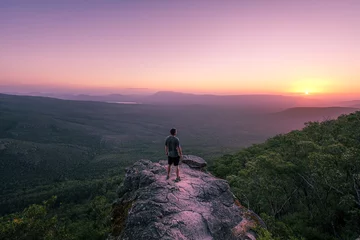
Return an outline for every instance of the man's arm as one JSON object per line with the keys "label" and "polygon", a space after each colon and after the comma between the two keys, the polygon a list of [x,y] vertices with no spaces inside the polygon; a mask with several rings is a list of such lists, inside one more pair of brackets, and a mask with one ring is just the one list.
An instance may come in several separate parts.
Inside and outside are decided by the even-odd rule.
{"label": "man's arm", "polygon": [[180,157],[182,157],[182,149],[180,145],[177,147],[178,154],[179,152]]}
{"label": "man's arm", "polygon": [[168,138],[166,138],[165,143],[165,153],[167,156],[169,152],[168,143]]}
{"label": "man's arm", "polygon": [[182,157],[182,149],[180,145],[179,139],[177,138],[176,137],[177,142],[176,140],[176,148],[180,157]]}

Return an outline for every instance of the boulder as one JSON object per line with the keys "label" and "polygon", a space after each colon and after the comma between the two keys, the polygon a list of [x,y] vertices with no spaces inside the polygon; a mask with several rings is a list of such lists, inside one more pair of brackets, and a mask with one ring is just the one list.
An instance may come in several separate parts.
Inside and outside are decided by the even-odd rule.
{"label": "boulder", "polygon": [[201,169],[207,166],[207,165],[206,161],[202,158],[197,156],[191,155],[183,155],[182,162],[186,164],[190,167],[192,168],[196,168]]}
{"label": "boulder", "polygon": [[112,233],[109,239],[139,240],[171,240],[175,239],[182,240],[208,240],[212,239],[231,240],[256,239],[256,235],[253,230],[261,221],[256,214],[249,214],[250,212],[239,204],[230,190],[228,183],[209,174],[192,168],[186,165],[181,165],[180,170],[181,182],[175,182],[175,172],[174,168],[170,180],[166,179],[167,160],[154,163],[148,160],[140,160],[126,170],[126,176],[118,191],[119,198],[114,203],[112,209]]}

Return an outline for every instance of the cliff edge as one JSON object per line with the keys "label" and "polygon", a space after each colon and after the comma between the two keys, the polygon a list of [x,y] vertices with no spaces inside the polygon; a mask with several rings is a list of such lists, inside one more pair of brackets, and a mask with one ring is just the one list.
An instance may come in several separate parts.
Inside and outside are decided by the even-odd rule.
{"label": "cliff edge", "polygon": [[204,160],[195,156],[184,156],[185,161],[180,167],[181,182],[175,182],[175,172],[173,168],[171,178],[166,181],[166,173],[167,161],[156,163],[146,160],[140,160],[126,170],[126,176],[118,191],[119,198],[113,203],[112,220],[112,233],[110,239],[139,240],[150,240],[154,239],[173,240],[209,240],[213,239],[234,240],[256,239],[256,235],[253,229],[263,223],[257,215],[241,206],[232,193],[227,182],[201,170],[207,164]]}

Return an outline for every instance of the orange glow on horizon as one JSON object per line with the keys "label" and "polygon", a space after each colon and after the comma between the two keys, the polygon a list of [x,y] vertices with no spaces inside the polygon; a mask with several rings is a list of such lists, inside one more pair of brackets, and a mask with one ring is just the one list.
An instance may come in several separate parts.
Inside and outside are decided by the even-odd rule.
{"label": "orange glow on horizon", "polygon": [[[224,84],[218,83],[218,86],[214,83],[203,86],[195,83],[192,87],[179,84],[174,85],[174,87],[156,85],[154,84],[149,87],[118,84],[111,82],[92,82],[88,84],[75,82],[71,83],[57,82],[47,83],[44,81],[37,83],[31,80],[31,84],[25,83],[18,83],[13,86],[35,89],[40,89],[35,91],[41,92],[41,89],[50,89],[54,91],[67,92],[67,91],[76,92],[88,92],[102,94],[108,94],[113,93],[122,94],[125,89],[140,89],[145,93],[154,93],[160,91],[167,91],[200,94],[229,95],[246,95],[257,94],[293,96],[330,99],[333,98],[356,98],[360,97],[360,93],[355,88],[355,91],[345,88],[337,88],[338,91],[320,91],[321,84],[317,84],[312,80],[303,80],[301,81],[291,83],[297,87],[293,90],[289,90],[285,88],[282,89],[274,83],[272,88],[261,87],[255,87],[247,85],[243,86],[240,84],[232,88]],[[0,90],[2,85],[11,85],[10,82],[6,82],[2,83],[0,80]],[[327,89],[332,90],[333,88],[328,87]],[[323,83],[327,81],[319,81]],[[300,83],[305,85],[298,84]]]}

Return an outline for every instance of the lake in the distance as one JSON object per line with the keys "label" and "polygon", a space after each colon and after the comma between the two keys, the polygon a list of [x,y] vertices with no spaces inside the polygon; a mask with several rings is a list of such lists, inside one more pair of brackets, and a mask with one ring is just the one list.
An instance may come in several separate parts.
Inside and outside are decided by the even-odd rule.
{"label": "lake in the distance", "polygon": [[111,103],[124,104],[128,104],[132,105],[136,104],[140,104],[142,103],[134,102],[113,102]]}

